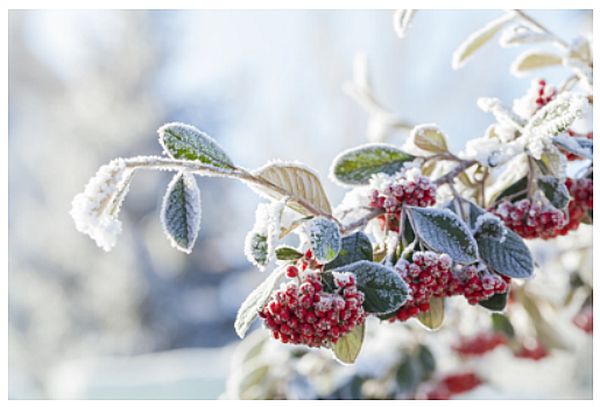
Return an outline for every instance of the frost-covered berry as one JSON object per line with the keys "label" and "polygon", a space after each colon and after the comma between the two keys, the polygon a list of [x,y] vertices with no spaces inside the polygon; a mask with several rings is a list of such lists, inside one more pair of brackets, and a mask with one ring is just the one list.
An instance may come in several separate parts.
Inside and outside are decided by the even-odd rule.
{"label": "frost-covered berry", "polygon": [[505,201],[501,203],[495,208],[489,210],[501,219],[506,226],[522,237],[528,239],[538,238],[547,239],[556,237],[557,231],[566,225],[567,221],[565,215],[559,210],[549,205],[544,205],[526,198],[515,203]]}
{"label": "frost-covered berry", "polygon": [[423,252],[415,252],[412,257],[412,261],[401,259],[396,265],[396,269],[409,287],[409,297],[407,301],[396,313],[389,321],[392,322],[397,320],[404,321],[421,313],[429,310],[431,297],[442,297],[446,295],[447,290],[453,279],[452,268],[452,259],[446,254],[439,254],[428,251]]}
{"label": "frost-covered berry", "polygon": [[463,295],[470,305],[474,305],[489,298],[495,294],[502,294],[508,291],[510,284],[510,278],[493,273],[486,268],[482,269],[475,265],[469,265],[465,266],[457,266],[455,270],[453,284],[449,286],[447,295]]}
{"label": "frost-covered berry", "polygon": [[284,343],[301,344],[311,347],[327,346],[336,342],[356,326],[362,323],[365,317],[365,312],[362,306],[365,297],[357,288],[354,276],[350,273],[333,273],[335,288],[334,292],[326,292],[323,288],[323,284],[319,271],[308,270],[300,274],[300,283],[293,281],[288,282],[272,293],[270,299],[259,312],[259,316],[263,319],[265,326],[271,331],[274,338]]}
{"label": "frost-covered berry", "polygon": [[382,173],[374,175],[370,181],[370,200],[369,205],[371,208],[382,209],[387,213],[379,217],[380,222],[388,221],[388,227],[392,230],[398,231],[399,215],[404,204],[408,205],[422,207],[431,206],[435,204],[436,200],[436,185],[427,177],[421,175],[420,171],[416,168],[411,168],[397,173],[393,175],[389,175]]}
{"label": "frost-covered berry", "polygon": [[491,351],[499,346],[507,344],[507,340],[506,336],[499,333],[491,332],[483,332],[470,338],[461,338],[460,342],[452,347],[455,352],[462,356],[479,356]]}

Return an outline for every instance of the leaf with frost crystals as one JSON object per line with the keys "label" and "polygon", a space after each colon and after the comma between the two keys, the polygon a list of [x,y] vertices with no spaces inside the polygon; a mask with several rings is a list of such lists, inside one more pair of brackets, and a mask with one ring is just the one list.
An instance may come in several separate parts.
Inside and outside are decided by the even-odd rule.
{"label": "leaf with frost crystals", "polygon": [[534,70],[555,66],[562,66],[562,57],[548,52],[537,50],[528,50],[517,57],[510,67],[512,74],[519,77],[527,74]]}
{"label": "leaf with frost crystals", "polygon": [[328,270],[340,267],[362,260],[373,260],[373,248],[369,239],[365,233],[360,231],[342,238],[342,247],[337,257],[331,262],[324,266],[324,270]]}
{"label": "leaf with frost crystals", "polygon": [[435,124],[423,124],[415,127],[411,132],[411,137],[416,146],[425,151],[435,153],[444,153],[448,151],[448,148],[445,135]]}
{"label": "leaf with frost crystals", "polygon": [[181,123],[166,123],[158,129],[159,141],[165,151],[171,158],[197,161],[217,167],[230,169],[235,167],[232,161],[217,143],[216,141],[193,126]]}
{"label": "leaf with frost crystals", "polygon": [[393,17],[393,26],[395,31],[399,38],[403,38],[405,37],[408,26],[412,19],[416,10],[408,9],[401,9],[395,11]]}
{"label": "leaf with frost crystals", "polygon": [[566,131],[571,126],[574,121],[582,116],[586,107],[588,106],[588,101],[583,95],[575,94],[568,92],[563,92],[534,114],[524,129],[523,134],[524,142],[532,157],[539,160],[546,149],[552,146],[553,137],[558,135]]}
{"label": "leaf with frost crystals", "polygon": [[365,321],[363,323],[353,328],[352,330],[342,337],[334,344],[332,349],[337,360],[345,364],[350,364],[354,363],[360,352],[365,336]]}
{"label": "leaf with frost crystals", "polygon": [[420,241],[428,248],[438,253],[446,253],[455,261],[462,264],[468,264],[477,260],[478,255],[477,244],[467,225],[455,214],[452,211],[445,209],[421,208],[415,207],[407,207],[410,221],[413,228]]}
{"label": "leaf with frost crystals", "polygon": [[564,209],[569,202],[571,197],[568,189],[563,181],[556,177],[550,176],[542,176],[537,179],[538,185],[546,197],[555,208],[560,209]]}
{"label": "leaf with frost crystals", "polygon": [[516,25],[505,29],[502,34],[499,41],[500,45],[504,47],[510,47],[527,44],[545,42],[552,41],[552,36],[546,33],[532,30],[530,27],[523,25]]}
{"label": "leaf with frost crystals", "polygon": [[258,311],[267,303],[272,293],[282,281],[285,275],[286,267],[282,267],[273,271],[256,289],[251,292],[241,305],[238,311],[234,326],[236,332],[240,338],[244,337],[249,327],[258,315]]}
{"label": "leaf with frost crystals", "polygon": [[187,254],[191,253],[192,248],[195,242],[200,227],[201,215],[201,200],[200,191],[193,176],[184,172],[180,172],[174,176],[168,187],[162,203],[161,218],[163,228],[173,247]]}
{"label": "leaf with frost crystals", "polygon": [[457,49],[453,54],[452,65],[452,69],[460,69],[466,62],[477,50],[488,42],[504,27],[507,22],[511,21],[514,17],[514,13],[507,13],[492,21],[482,28],[471,34],[467,38]]}
{"label": "leaf with frost crystals", "polygon": [[251,184],[251,188],[262,195],[272,199],[279,200],[288,198],[285,204],[292,209],[304,215],[315,215],[303,206],[298,204],[298,200],[304,201],[323,213],[331,214],[331,206],[322,185],[316,172],[302,163],[273,161],[255,171],[253,175],[261,177],[273,185],[274,189],[261,185]]}
{"label": "leaf with frost crystals", "polygon": [[343,152],[334,159],[330,171],[330,178],[335,182],[343,186],[350,186],[367,184],[370,178],[373,174],[382,173],[392,175],[401,170],[406,162],[412,161],[415,157],[393,146],[385,144],[367,144]]}
{"label": "leaf with frost crystals", "polygon": [[324,217],[316,217],[307,222],[305,225],[308,237],[308,241],[314,257],[319,263],[324,264],[330,262],[336,258],[341,248],[341,235],[338,225],[334,222]]}
{"label": "leaf with frost crystals", "polygon": [[398,272],[391,268],[383,265],[366,260],[362,260],[333,270],[333,272],[349,272],[355,274],[358,289],[365,295],[365,300],[363,306],[366,312],[377,314],[386,314],[396,310],[405,303],[408,297],[409,289],[407,285]]}
{"label": "leaf with frost crystals", "polygon": [[436,330],[440,328],[444,320],[444,299],[440,297],[432,297],[429,304],[429,310],[425,312],[418,314],[417,317],[418,321],[425,327],[431,330]]}

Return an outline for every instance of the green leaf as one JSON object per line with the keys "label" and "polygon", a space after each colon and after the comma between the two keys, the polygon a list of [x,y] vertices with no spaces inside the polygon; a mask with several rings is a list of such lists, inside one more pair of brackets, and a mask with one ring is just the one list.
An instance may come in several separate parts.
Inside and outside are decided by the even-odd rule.
{"label": "green leaf", "polygon": [[505,293],[498,293],[493,295],[489,298],[485,300],[479,301],[479,305],[491,311],[497,312],[501,312],[505,310],[508,298],[508,291]]}
{"label": "green leaf", "polygon": [[570,199],[570,195],[569,191],[564,182],[559,179],[555,177],[549,176],[542,176],[537,179],[538,185],[546,197],[555,208],[560,209],[564,209],[568,204]]}
{"label": "green leaf", "polygon": [[306,223],[307,232],[309,241],[309,245],[316,260],[322,264],[327,263],[335,259],[341,249],[341,235],[338,225],[334,222],[324,217],[316,217]]}
{"label": "green leaf", "polygon": [[415,157],[393,146],[384,144],[369,144],[342,152],[333,162],[330,173],[333,180],[348,186],[367,184],[371,176],[378,173],[385,173],[391,175],[401,170],[405,162],[412,161]]}
{"label": "green leaf", "polygon": [[492,322],[492,326],[493,330],[505,334],[509,338],[514,338],[515,334],[514,328],[512,324],[506,315],[498,313],[493,313],[491,316]]}
{"label": "green leaf", "polygon": [[173,158],[197,161],[216,167],[225,168],[235,168],[234,164],[228,156],[216,142],[216,141],[193,126],[181,123],[167,123],[158,129],[159,141],[168,155]]}
{"label": "green leaf", "polygon": [[165,232],[173,247],[188,254],[190,253],[195,242],[200,227],[201,213],[201,199],[199,190],[193,175],[180,172],[174,176],[168,187],[163,200],[160,217]]}
{"label": "green leaf", "polygon": [[366,260],[373,261],[373,248],[369,239],[365,233],[359,231],[348,236],[342,238],[342,247],[337,257],[331,262],[325,265],[323,270],[329,270],[344,266],[361,260]]}
{"label": "green leaf", "polygon": [[[477,240],[480,256],[487,264],[491,268],[498,273],[513,278],[529,278],[533,273],[533,260],[530,252],[523,239],[511,230],[507,228],[504,241],[500,243],[495,238],[482,235],[478,235]],[[469,217],[474,227],[474,220],[487,212],[471,202],[468,203]]]}
{"label": "green leaf", "polygon": [[350,272],[356,275],[358,289],[364,293],[365,299],[363,306],[368,313],[381,314],[385,314],[396,310],[406,302],[409,290],[407,285],[397,272],[393,269],[380,264],[371,262],[366,260],[362,260],[331,271],[333,272]]}
{"label": "green leaf", "polygon": [[444,318],[444,299],[440,297],[432,297],[430,301],[430,307],[428,311],[417,315],[417,318],[422,325],[432,330],[436,330],[440,328],[443,322]]}
{"label": "green leaf", "polygon": [[252,291],[241,305],[238,311],[234,326],[236,332],[240,338],[244,337],[248,329],[257,316],[259,311],[269,300],[272,293],[278,286],[284,278],[286,269],[285,267],[280,267],[272,272],[256,289]]}
{"label": "green leaf", "polygon": [[436,125],[418,125],[411,132],[414,144],[422,150],[438,154],[447,152],[448,148],[445,135]]}
{"label": "green leaf", "polygon": [[365,336],[365,322],[353,328],[349,333],[348,333],[342,337],[334,344],[332,349],[336,358],[341,362],[346,364],[350,364],[354,363],[360,352]]}
{"label": "green leaf", "polygon": [[478,255],[476,242],[468,226],[455,214],[451,210],[443,209],[444,210],[429,208],[407,207],[410,221],[413,229],[421,242],[431,250],[440,253],[447,253],[454,261],[464,264],[468,264],[477,260]]}
{"label": "green leaf", "polygon": [[275,254],[277,259],[280,260],[286,261],[287,260],[296,260],[302,257],[304,255],[303,254],[294,248],[287,246],[281,246],[277,248],[276,247]]}
{"label": "green leaf", "polygon": [[297,202],[301,200],[311,205],[322,212],[328,214],[332,212],[330,204],[317,173],[303,164],[286,162],[271,162],[255,171],[254,175],[262,178],[274,186],[274,188],[268,187],[263,185],[251,184],[251,188],[267,198],[278,200],[286,199],[286,205],[292,209],[304,215],[313,215],[313,213]]}

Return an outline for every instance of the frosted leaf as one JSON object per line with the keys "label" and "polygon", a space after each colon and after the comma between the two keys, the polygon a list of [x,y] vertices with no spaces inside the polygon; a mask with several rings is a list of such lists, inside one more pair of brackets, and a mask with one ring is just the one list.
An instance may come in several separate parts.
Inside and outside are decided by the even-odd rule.
{"label": "frosted leaf", "polygon": [[365,336],[365,321],[362,324],[358,325],[345,335],[338,339],[338,340],[333,346],[332,350],[337,360],[345,364],[349,364],[354,363],[360,352]]}
{"label": "frosted leaf", "polygon": [[[528,278],[532,276],[533,272],[533,260],[530,252],[528,248],[521,237],[511,230],[506,229],[505,240],[500,244],[496,239],[483,235],[477,235],[477,241],[480,255],[487,265],[497,272],[508,277],[515,278]],[[475,226],[476,219],[487,212],[469,201],[469,210],[472,226]]]}
{"label": "frosted leaf", "polygon": [[342,247],[337,257],[331,262],[324,266],[324,270],[334,269],[340,267],[362,260],[373,260],[373,250],[371,242],[365,233],[359,231],[348,236],[342,237]]}
{"label": "frosted leaf", "polygon": [[342,186],[348,186],[366,184],[372,175],[379,173],[393,174],[401,170],[406,162],[413,160],[415,157],[406,153],[399,149],[391,145],[385,144],[366,144],[343,152],[334,159],[330,171],[330,178],[335,182]]}
{"label": "frosted leaf", "polygon": [[545,149],[552,143],[553,137],[567,130],[572,123],[583,115],[584,111],[588,106],[587,100],[584,96],[567,92],[563,92],[537,112],[528,123],[523,132],[523,140],[528,150],[533,158],[540,159]]}
{"label": "frosted leaf", "polygon": [[317,174],[314,170],[301,163],[295,162],[290,162],[272,161],[255,171],[254,175],[262,177],[269,182],[274,185],[274,188],[251,184],[251,188],[255,190],[262,195],[272,199],[278,200],[287,199],[285,203],[287,206],[305,215],[314,215],[296,201],[301,199],[324,213],[331,214],[331,207],[329,201]]}
{"label": "frosted leaf", "polygon": [[173,247],[187,254],[191,253],[194,244],[200,228],[201,216],[201,198],[199,189],[193,175],[181,172],[174,176],[168,187],[163,200],[160,216],[164,231]]}
{"label": "frosted leaf", "polygon": [[228,156],[217,143],[216,141],[193,126],[181,123],[174,122],[165,124],[158,129],[159,141],[168,155],[173,158],[195,161],[221,168],[235,168],[234,164]]}
{"label": "frosted leaf", "polygon": [[241,305],[238,311],[234,325],[235,330],[239,337],[243,338],[252,323],[258,315],[258,311],[267,303],[272,293],[279,285],[282,281],[285,275],[286,267],[282,267],[273,271],[256,289],[251,292]]}
{"label": "frosted leaf", "polygon": [[444,319],[444,308],[445,310],[444,302],[444,298],[438,297],[431,297],[429,304],[429,308],[426,312],[422,312],[417,315],[418,321],[425,327],[431,330],[436,330],[440,328],[443,323]]}
{"label": "frosted leaf", "polygon": [[524,76],[534,70],[555,66],[562,66],[562,57],[558,55],[536,49],[526,51],[518,56],[512,64],[510,70],[512,74],[518,77]]}
{"label": "frosted leaf", "polygon": [[362,260],[336,269],[334,270],[341,273],[348,272],[355,274],[358,289],[364,293],[365,299],[363,306],[367,313],[384,314],[394,311],[404,304],[408,297],[409,289],[405,282],[395,270],[389,267],[366,260]]}
{"label": "frosted leaf", "polygon": [[446,135],[434,124],[423,124],[414,127],[410,135],[410,140],[419,148],[427,152],[439,154],[447,152],[448,148],[446,140]]}
{"label": "frosted leaf", "polygon": [[525,125],[525,121],[518,116],[514,114],[511,110],[504,106],[500,100],[496,98],[481,97],[477,101],[478,106],[481,110],[485,112],[492,113],[500,124],[513,127],[518,129]]}
{"label": "frosted leaf", "polygon": [[395,11],[393,17],[393,27],[395,32],[399,38],[403,38],[406,34],[407,28],[413,17],[416,10],[408,9],[401,9]]}
{"label": "frosted leaf", "polygon": [[117,218],[121,204],[128,189],[132,171],[126,167],[125,160],[118,158],[100,167],[96,174],[87,183],[83,192],[74,197],[70,214],[74,221],[77,230],[90,236],[98,246],[107,251],[114,247],[118,235],[121,231],[121,223]]}
{"label": "frosted leaf", "polygon": [[485,25],[485,26],[469,35],[457,49],[453,54],[452,63],[452,69],[460,69],[472,55],[480,48],[488,42],[505,26],[507,22],[511,21],[514,17],[514,13],[507,13]]}
{"label": "frosted leaf", "polygon": [[515,25],[505,29],[502,33],[499,42],[502,47],[511,47],[528,44],[552,41],[552,36],[543,32],[535,31],[529,27],[524,25]]}
{"label": "frosted leaf", "polygon": [[545,196],[554,207],[558,209],[564,209],[569,202],[571,196],[568,189],[563,181],[556,177],[550,176],[542,176],[537,179],[537,183]]}
{"label": "frosted leaf", "polygon": [[468,226],[451,211],[447,209],[440,209],[409,207],[408,214],[413,228],[420,241],[428,248],[438,253],[446,253],[455,261],[459,263],[466,264],[476,261],[478,256],[477,247],[477,243],[472,235]]}
{"label": "frosted leaf", "polygon": [[501,243],[505,240],[506,232],[507,230],[504,225],[501,219],[489,212],[485,212],[477,217],[473,230],[475,237],[483,236],[491,238]]}
{"label": "frosted leaf", "polygon": [[308,237],[308,242],[314,256],[319,263],[324,264],[334,260],[340,251],[341,247],[341,235],[338,225],[334,222],[324,217],[316,217],[305,223],[306,233]]}

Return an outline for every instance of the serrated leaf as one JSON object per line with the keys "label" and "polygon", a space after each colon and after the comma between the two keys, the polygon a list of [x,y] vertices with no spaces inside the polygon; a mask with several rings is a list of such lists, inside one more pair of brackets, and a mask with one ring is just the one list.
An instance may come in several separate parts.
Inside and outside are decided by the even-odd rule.
{"label": "serrated leaf", "polygon": [[[481,258],[495,271],[500,274],[513,278],[529,278],[533,273],[533,260],[530,252],[523,239],[511,230],[507,228],[504,240],[501,244],[496,239],[481,235],[477,237],[477,241]],[[487,212],[469,201],[469,215],[473,228],[475,220]]]}
{"label": "serrated leaf", "polygon": [[306,228],[308,236],[308,242],[315,259],[322,264],[328,263],[335,259],[341,249],[341,235],[338,225],[334,222],[324,217],[316,217],[306,223]]}
{"label": "serrated leaf", "polygon": [[372,175],[378,173],[385,173],[391,175],[401,170],[405,163],[414,159],[415,157],[393,146],[384,144],[369,144],[342,152],[333,162],[330,173],[333,180],[344,185],[349,186],[367,184]]}
{"label": "serrated leaf", "polygon": [[439,154],[447,152],[448,148],[445,135],[436,125],[419,125],[414,128],[411,133],[414,144],[421,149],[425,151]]}
{"label": "serrated leaf", "polygon": [[560,209],[565,208],[568,203],[570,199],[570,195],[569,191],[564,182],[559,179],[555,177],[549,176],[542,176],[537,179],[538,185],[546,197],[555,208]]}
{"label": "serrated leaf", "polygon": [[479,302],[479,305],[491,311],[497,312],[501,312],[505,310],[507,304],[508,296],[508,292],[504,293],[498,293],[493,295],[487,299]]}
{"label": "serrated leaf", "polygon": [[340,267],[362,260],[366,260],[373,261],[373,248],[369,239],[365,233],[359,231],[348,236],[342,238],[341,249],[337,257],[331,262],[324,266],[324,270],[329,270]]}
{"label": "serrated leaf", "polygon": [[181,123],[168,123],[158,128],[159,137],[159,141],[168,155],[173,158],[197,161],[220,168],[235,168],[233,162],[217,143],[217,142],[205,133],[199,130],[193,126]]}
{"label": "serrated leaf", "polygon": [[383,265],[365,260],[363,260],[332,270],[338,272],[352,272],[356,277],[358,289],[364,293],[365,299],[363,306],[366,312],[377,314],[385,314],[396,310],[406,302],[409,290],[407,285],[396,271]]}
{"label": "serrated leaf", "polygon": [[275,253],[277,260],[284,260],[282,261],[291,260],[296,260],[302,257],[304,255],[303,254],[294,248],[287,246],[281,246],[277,248],[276,247]]}
{"label": "serrated leaf", "polygon": [[533,70],[545,68],[553,66],[562,66],[562,57],[554,54],[538,50],[529,50],[518,56],[511,66],[511,72],[517,76],[521,76],[526,74]]}
{"label": "serrated leaf", "polygon": [[289,197],[290,198],[286,203],[287,206],[304,215],[312,215],[314,214],[296,201],[300,200],[305,201],[322,212],[327,214],[331,214],[331,206],[322,185],[316,172],[304,165],[296,163],[284,162],[274,162],[266,165],[254,172],[254,175],[259,176],[275,186],[274,189],[252,184],[251,187],[262,195],[272,199],[279,200]]}
{"label": "serrated leaf", "polygon": [[285,267],[281,267],[273,271],[256,289],[251,292],[241,305],[238,311],[234,326],[236,332],[240,338],[244,337],[248,329],[257,316],[259,311],[268,301],[273,291],[276,289],[283,279],[285,275]]}
{"label": "serrated leaf", "polygon": [[336,358],[341,362],[348,364],[354,363],[360,352],[365,336],[365,322],[355,327],[348,333],[342,337],[334,344],[332,349]]}
{"label": "serrated leaf", "polygon": [[193,175],[180,172],[174,176],[168,187],[162,203],[161,214],[161,219],[163,228],[173,247],[188,254],[190,253],[195,242],[200,227],[201,215],[201,198],[199,190]]}
{"label": "serrated leaf", "polygon": [[453,69],[458,69],[463,66],[468,59],[479,49],[493,38],[505,25],[509,21],[513,19],[514,15],[508,13],[492,21],[482,28],[471,34],[467,38],[457,49],[453,54],[452,65]]}
{"label": "serrated leaf", "polygon": [[436,330],[440,328],[443,322],[444,318],[444,299],[440,297],[432,297],[429,304],[430,304],[429,310],[423,313],[418,314],[417,318],[420,323],[427,328],[432,330]]}
{"label": "serrated leaf", "polygon": [[449,210],[444,210],[429,208],[407,207],[410,221],[413,229],[421,242],[430,249],[439,253],[447,253],[454,261],[464,264],[468,264],[477,260],[478,255],[477,248],[477,244],[468,226],[455,214]]}

